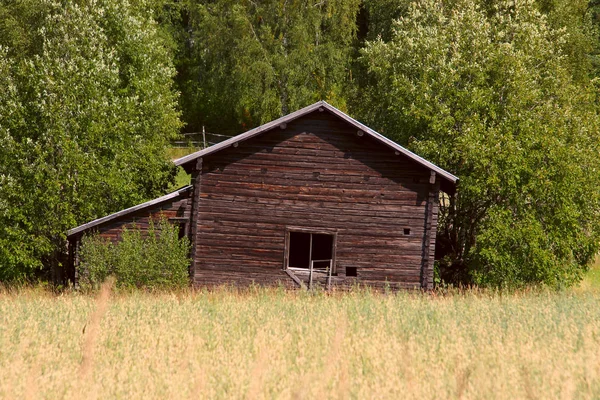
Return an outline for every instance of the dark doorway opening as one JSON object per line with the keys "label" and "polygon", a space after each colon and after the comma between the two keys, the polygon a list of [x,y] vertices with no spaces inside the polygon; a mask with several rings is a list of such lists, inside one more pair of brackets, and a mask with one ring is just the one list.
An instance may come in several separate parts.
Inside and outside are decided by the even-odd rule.
{"label": "dark doorway opening", "polygon": [[289,266],[293,268],[309,268],[310,260],[310,249],[311,235],[310,233],[296,232],[290,232]]}
{"label": "dark doorway opening", "polygon": [[317,233],[299,232],[290,231],[289,236],[289,256],[288,267],[293,268],[304,268],[309,269],[312,261],[314,269],[327,269],[333,266],[333,257],[334,235]]}

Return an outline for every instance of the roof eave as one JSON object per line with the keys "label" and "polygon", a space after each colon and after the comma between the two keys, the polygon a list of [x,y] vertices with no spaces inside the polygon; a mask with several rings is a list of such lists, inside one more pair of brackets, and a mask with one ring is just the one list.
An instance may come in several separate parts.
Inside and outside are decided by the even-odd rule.
{"label": "roof eave", "polygon": [[189,185],[175,191],[155,199],[139,204],[117,212],[94,220],[71,229],[67,233],[67,239],[78,235],[87,230],[98,226],[116,219],[122,216],[124,216],[133,212],[139,211],[177,197],[183,193],[190,190],[193,186]]}
{"label": "roof eave", "polygon": [[398,144],[351,117],[324,101],[320,101],[304,108],[265,124],[212,146],[180,158],[173,161],[176,166],[184,166],[201,157],[207,156],[214,153],[229,147],[239,142],[247,140],[276,127],[290,122],[320,108],[324,108],[335,115],[396,151],[406,156],[427,168],[435,172],[441,177],[454,185],[458,182],[459,178]]}
{"label": "roof eave", "polygon": [[399,152],[428,168],[447,180],[456,184],[459,178],[418,155],[403,147],[353,118],[327,103],[325,103],[330,111],[347,122],[364,131],[368,134],[394,150]]}
{"label": "roof eave", "polygon": [[247,140],[282,124],[290,122],[322,107],[327,108],[332,107],[322,100],[316,103],[301,109],[260,126],[209,147],[190,154],[173,161],[176,166],[182,166],[197,159],[227,148],[238,142]]}

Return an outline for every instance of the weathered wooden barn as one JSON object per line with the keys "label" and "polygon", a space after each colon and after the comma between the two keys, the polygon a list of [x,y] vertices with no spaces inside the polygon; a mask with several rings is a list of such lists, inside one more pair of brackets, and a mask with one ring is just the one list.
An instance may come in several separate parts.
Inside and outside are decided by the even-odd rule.
{"label": "weathered wooden barn", "polygon": [[192,244],[190,273],[194,285],[229,283],[245,285],[250,283],[296,285],[352,285],[356,283],[397,288],[432,288],[436,225],[440,190],[453,196],[457,181],[456,177],[386,138],[325,102],[320,102],[215,145],[174,161],[192,175],[191,185],[159,198],[79,226],[68,232],[72,261],[77,259],[76,253],[81,236],[92,231],[117,241],[122,227],[133,222],[143,228],[150,218],[161,214],[180,227],[181,235],[188,235]]}

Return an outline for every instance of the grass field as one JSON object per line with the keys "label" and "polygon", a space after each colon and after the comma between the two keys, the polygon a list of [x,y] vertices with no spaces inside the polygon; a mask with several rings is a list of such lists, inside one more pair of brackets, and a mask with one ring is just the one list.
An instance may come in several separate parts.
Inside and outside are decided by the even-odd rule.
{"label": "grass field", "polygon": [[200,148],[192,147],[171,147],[167,149],[167,154],[170,159],[173,160],[180,158],[197,151],[201,149]]}
{"label": "grass field", "polygon": [[113,293],[108,287],[98,295],[69,294],[55,295],[43,290],[28,289],[0,292],[0,398],[93,398],[358,398],[432,398],[499,399],[600,398],[600,296],[592,289],[556,293],[535,291],[512,294],[470,292],[447,295],[414,293],[380,294],[361,291],[334,294],[295,292],[274,289],[224,290],[169,293]]}
{"label": "grass field", "polygon": [[[576,289],[560,292],[531,291],[510,294],[472,291],[451,294],[402,292],[395,294],[381,294],[362,290],[330,294],[270,289],[195,291],[168,293],[115,293],[109,285],[98,295],[71,293],[55,294],[43,288],[3,290],[0,286],[0,399],[208,398],[285,399],[322,398],[347,399],[600,399],[600,260]],[[189,176],[180,169],[174,189],[189,184]],[[186,151],[173,149],[173,159],[185,155]]]}

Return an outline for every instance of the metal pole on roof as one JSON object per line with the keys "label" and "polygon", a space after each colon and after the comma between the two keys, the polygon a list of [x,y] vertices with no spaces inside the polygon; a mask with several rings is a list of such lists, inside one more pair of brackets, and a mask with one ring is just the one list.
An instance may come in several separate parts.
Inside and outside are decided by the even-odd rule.
{"label": "metal pole on roof", "polygon": [[203,144],[203,148],[207,148],[206,141],[205,131],[205,127],[203,124],[202,129]]}

